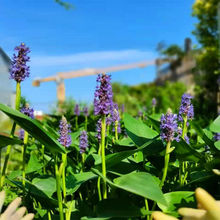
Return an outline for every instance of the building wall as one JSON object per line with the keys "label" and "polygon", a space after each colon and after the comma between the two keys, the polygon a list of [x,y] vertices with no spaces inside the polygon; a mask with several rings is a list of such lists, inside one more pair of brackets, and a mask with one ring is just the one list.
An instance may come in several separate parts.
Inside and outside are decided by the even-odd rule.
{"label": "building wall", "polygon": [[9,70],[10,64],[7,59],[6,60],[4,54],[3,56],[0,50],[0,103],[2,103],[11,106],[12,100],[12,86],[9,77]]}

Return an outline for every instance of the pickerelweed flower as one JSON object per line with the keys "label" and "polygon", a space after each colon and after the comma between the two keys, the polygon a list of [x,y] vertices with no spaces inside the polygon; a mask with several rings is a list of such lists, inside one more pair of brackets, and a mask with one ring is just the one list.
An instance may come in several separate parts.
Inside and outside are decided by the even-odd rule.
{"label": "pickerelweed flower", "polygon": [[89,110],[87,106],[84,106],[83,111],[84,116],[87,117],[88,117],[89,114]]}
{"label": "pickerelweed flower", "polygon": [[120,121],[120,118],[118,104],[116,103],[113,104],[112,116],[112,120],[113,122],[118,121]]}
{"label": "pickerelweed flower", "polygon": [[107,117],[106,118],[106,125],[110,126],[112,122],[112,118],[109,116]]}
{"label": "pickerelweed flower", "polygon": [[178,117],[179,121],[183,121],[183,117],[186,116],[187,116],[187,119],[193,119],[194,115],[194,110],[193,106],[191,102],[192,97],[193,98],[190,94],[186,94],[186,93],[182,95],[181,105],[180,106],[179,113]]}
{"label": "pickerelweed flower", "polygon": [[21,43],[21,45],[16,47],[15,48],[14,50],[18,52],[17,55],[13,53],[12,64],[10,71],[10,78],[15,80],[15,81],[19,83],[24,80],[25,80],[25,78],[29,77],[30,73],[30,67],[26,64],[29,60],[30,62],[30,58],[27,54],[31,51],[30,50],[24,43]]}
{"label": "pickerelweed flower", "polygon": [[24,129],[20,128],[19,133],[19,138],[20,140],[24,140]]}
{"label": "pickerelweed flower", "polygon": [[121,112],[124,113],[125,111],[125,105],[123,103],[121,106]]}
{"label": "pickerelweed flower", "polygon": [[113,98],[112,87],[110,82],[111,78],[110,75],[103,74],[99,74],[96,81],[97,81],[97,84],[94,97],[94,114],[97,115],[107,115],[111,113],[113,105]]}
{"label": "pickerelweed flower", "polygon": [[[120,121],[120,117],[118,105],[119,104],[115,103],[113,105],[112,116],[112,120],[115,126],[116,124],[117,122],[117,132],[120,133],[121,133]],[[114,125],[113,127],[113,131],[115,131],[115,127]]]}
{"label": "pickerelweed flower", "polygon": [[28,104],[24,107],[20,109],[22,110],[20,110],[21,112],[22,113],[33,119],[34,119],[34,112],[33,108],[30,108]]}
{"label": "pickerelweed flower", "polygon": [[81,115],[80,114],[80,109],[79,104],[76,104],[74,108],[74,114],[77,116]]}
{"label": "pickerelweed flower", "polygon": [[58,140],[60,143],[61,144],[65,147],[69,147],[71,144],[71,135],[69,133],[71,132],[70,127],[70,126],[67,122],[66,117],[65,119],[64,115],[60,121],[60,126],[59,124],[60,131],[59,129],[60,138],[59,136]]}
{"label": "pickerelweed flower", "polygon": [[101,140],[101,120],[100,118],[97,122],[96,127],[96,133],[97,131],[96,138],[97,136],[99,143]]}
{"label": "pickerelweed flower", "polygon": [[172,113],[168,111],[168,113],[166,115],[162,114],[160,122],[161,122],[160,127],[161,132],[160,135],[163,141],[170,142],[172,142],[174,140],[179,141],[179,134],[177,120],[177,115]]}
{"label": "pickerelweed flower", "polygon": [[214,137],[215,142],[216,141],[219,141],[220,139],[220,133],[216,133]]}
{"label": "pickerelweed flower", "polygon": [[140,109],[138,112],[137,118],[142,118],[143,117],[143,113]]}
{"label": "pickerelweed flower", "polygon": [[156,98],[153,98],[152,101],[152,107],[155,107],[157,103]]}
{"label": "pickerelweed flower", "polygon": [[87,133],[84,129],[82,132],[81,130],[80,139],[79,137],[80,141],[79,145],[80,151],[81,155],[83,152],[84,154],[88,146],[88,138]]}

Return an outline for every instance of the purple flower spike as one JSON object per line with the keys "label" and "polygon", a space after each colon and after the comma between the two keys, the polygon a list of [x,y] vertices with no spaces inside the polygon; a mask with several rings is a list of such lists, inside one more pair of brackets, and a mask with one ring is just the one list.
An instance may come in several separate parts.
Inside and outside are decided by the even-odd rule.
{"label": "purple flower spike", "polygon": [[184,140],[185,140],[188,145],[189,143],[189,137],[186,135],[185,134]]}
{"label": "purple flower spike", "polygon": [[24,129],[20,128],[19,133],[19,138],[20,140],[24,140]]}
{"label": "purple flower spike", "polygon": [[86,105],[83,109],[84,116],[87,117],[88,117],[89,113],[88,107]]}
{"label": "purple flower spike", "polygon": [[178,128],[177,119],[177,115],[170,112],[169,111],[166,115],[162,114],[161,118],[161,122],[160,127],[161,132],[160,134],[163,141],[169,142],[174,140],[179,141],[179,134],[180,132]]}
{"label": "purple flower spike", "polygon": [[67,122],[66,118],[63,116],[60,122],[59,128],[60,128],[59,132],[60,136],[58,139],[58,140],[60,143],[61,144],[65,147],[69,147],[71,144],[71,135],[69,135],[70,131],[71,133],[70,126]]}
{"label": "purple flower spike", "polygon": [[[114,126],[115,124],[116,124],[117,121],[117,131],[119,133],[121,133],[120,121],[120,117],[118,105],[119,104],[115,103],[113,105],[112,117],[112,121],[114,122]],[[113,131],[115,131],[115,125],[114,127],[113,126]]]}
{"label": "purple flower spike", "polygon": [[109,116],[107,117],[106,118],[106,125],[110,126],[112,122],[112,118]]}
{"label": "purple flower spike", "polygon": [[183,116],[187,116],[188,119],[193,119],[194,115],[194,111],[193,106],[191,102],[191,100],[193,97],[189,94],[183,94],[181,102],[181,105],[179,111],[179,115],[178,117],[179,121],[183,121]]}
{"label": "purple flower spike", "polygon": [[120,118],[118,104],[116,103],[113,104],[112,118],[113,122],[118,121],[120,121]]}
{"label": "purple flower spike", "polygon": [[96,138],[97,136],[99,143],[101,140],[101,120],[100,118],[97,122],[96,127],[96,133],[97,131]]}
{"label": "purple flower spike", "polygon": [[143,117],[143,113],[140,109],[138,112],[138,117],[141,118]]}
{"label": "purple flower spike", "polygon": [[22,113],[33,119],[34,119],[34,112],[33,108],[30,108],[28,104],[20,110],[21,112]]}
{"label": "purple flower spike", "polygon": [[155,107],[157,103],[156,98],[153,98],[152,101],[152,107]]}
{"label": "purple flower spike", "polygon": [[76,104],[74,110],[74,114],[77,116],[81,115],[80,114],[80,108],[78,104]]}
{"label": "purple flower spike", "polygon": [[30,67],[25,64],[30,61],[30,57],[26,55],[30,52],[30,49],[23,43],[21,43],[21,45],[14,48],[16,49],[13,49],[19,53],[17,55],[13,53],[12,64],[10,71],[10,78],[15,80],[15,81],[19,83],[24,80],[25,80],[25,78],[29,77],[30,73]]}
{"label": "purple flower spike", "polygon": [[94,97],[94,114],[97,115],[107,115],[111,113],[113,105],[113,99],[112,101],[113,96],[111,83],[110,82],[111,78],[109,75],[103,74],[99,74],[96,81],[97,81],[97,84]]}
{"label": "purple flower spike", "polygon": [[124,113],[125,111],[125,105],[123,103],[121,106],[121,112]]}
{"label": "purple flower spike", "polygon": [[88,146],[88,138],[87,133],[84,129],[82,132],[81,130],[80,139],[80,144],[79,142],[80,151],[81,155],[83,152],[84,154]]}
{"label": "purple flower spike", "polygon": [[219,141],[220,139],[220,133],[216,133],[214,137],[215,142],[216,141]]}

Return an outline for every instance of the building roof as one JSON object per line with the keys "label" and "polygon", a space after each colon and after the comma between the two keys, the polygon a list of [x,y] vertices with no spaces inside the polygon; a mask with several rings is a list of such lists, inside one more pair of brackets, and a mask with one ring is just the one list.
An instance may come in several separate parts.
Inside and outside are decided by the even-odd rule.
{"label": "building roof", "polygon": [[0,46],[0,55],[5,61],[8,65],[9,67],[11,63],[11,60],[8,55],[4,52],[4,51]]}

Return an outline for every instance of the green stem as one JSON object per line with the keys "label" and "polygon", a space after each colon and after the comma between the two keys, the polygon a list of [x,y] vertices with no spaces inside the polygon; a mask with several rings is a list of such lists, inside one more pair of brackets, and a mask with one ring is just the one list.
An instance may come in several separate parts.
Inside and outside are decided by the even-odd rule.
{"label": "green stem", "polygon": [[156,114],[155,113],[155,107],[152,107],[152,115]]}
{"label": "green stem", "polygon": [[61,182],[60,173],[58,167],[57,155],[55,158],[55,168],[56,182],[57,194],[58,202],[59,210],[60,220],[64,220],[63,208],[62,199],[61,187],[60,182]]}
{"label": "green stem", "polygon": [[75,126],[77,131],[78,129],[78,117],[77,115],[75,119],[77,119],[75,121]]}
{"label": "green stem", "polygon": [[[145,199],[145,205],[146,211],[149,211],[149,208],[148,201],[149,200]],[[147,213],[147,220],[151,219],[150,218],[150,217]]]}
{"label": "green stem", "polygon": [[[163,175],[159,186],[160,186],[161,190],[163,186],[167,175],[168,167],[169,163],[170,153],[171,142],[169,141],[166,146],[166,150],[165,154],[164,165]],[[156,207],[156,202],[154,202],[152,209],[152,211],[154,211]],[[152,219],[152,218],[153,217],[149,218]]]}
{"label": "green stem", "polygon": [[187,132],[187,116],[183,116],[183,124],[182,137],[184,139]]}
{"label": "green stem", "polygon": [[51,214],[49,210],[48,213],[48,220],[51,220]]}
{"label": "green stem", "polygon": [[[44,164],[44,157],[45,147],[46,146],[42,145],[42,163]],[[46,170],[44,165],[43,169],[43,174],[46,174]]]}
{"label": "green stem", "polygon": [[117,142],[118,139],[118,121],[115,121],[115,138]]}
{"label": "green stem", "polygon": [[74,202],[73,198],[68,208],[66,216],[66,220],[70,220],[71,218],[72,207]]}
{"label": "green stem", "polygon": [[20,110],[20,106],[21,94],[21,89],[20,84],[21,83],[17,82],[16,87],[16,94],[15,105],[15,109],[19,111]]}
{"label": "green stem", "polygon": [[[101,189],[101,179],[102,178],[98,177],[97,186],[98,193],[99,199],[100,202],[102,200]],[[101,143],[99,143],[99,146],[98,155],[101,155]]]}
{"label": "green stem", "polygon": [[169,150],[170,151],[171,142],[169,141],[166,146],[166,150],[164,162],[164,167],[162,179],[160,183],[160,188],[162,188],[164,184],[167,174],[169,162],[170,154]]}
{"label": "green stem", "polygon": [[[180,171],[179,172],[180,186],[183,186],[186,180],[188,174],[186,173],[185,172],[185,166],[187,166],[186,162],[187,164],[187,162],[180,161],[179,167]],[[185,138],[186,133],[187,135],[187,116],[183,116],[183,123],[182,136],[181,136],[184,141]]]}
{"label": "green stem", "polygon": [[85,130],[87,131],[88,118],[89,117],[85,116]]}
{"label": "green stem", "polygon": [[63,200],[65,204],[66,202],[66,189],[65,174],[66,162],[67,158],[67,154],[65,153],[66,154],[62,154],[62,159],[64,166],[63,164],[62,171],[62,181],[63,195]]}
{"label": "green stem", "polygon": [[97,186],[99,201],[103,200],[102,199],[101,190],[100,186],[101,184],[101,179],[99,176],[97,182]]}
{"label": "green stem", "polygon": [[2,149],[0,149],[0,176],[1,174],[1,170],[2,164],[1,163],[2,153]]}
{"label": "green stem", "polygon": [[[105,153],[105,141],[106,125],[106,117],[104,116],[102,116],[101,127],[101,151],[102,167],[102,173],[105,178],[106,176],[106,170]],[[103,199],[106,199],[107,197],[107,191],[106,182],[107,181],[103,180]]]}
{"label": "green stem", "polygon": [[25,131],[24,134],[24,144],[22,150],[22,156],[23,160],[22,165],[23,165],[22,174],[22,179],[23,191],[23,195],[25,192],[25,176],[26,178],[25,172],[25,168],[26,162],[25,164],[26,153],[26,149],[28,141],[28,132]]}
{"label": "green stem", "polygon": [[81,157],[82,155],[82,164],[81,171],[82,173],[84,169],[85,157],[85,153],[82,153]]}

